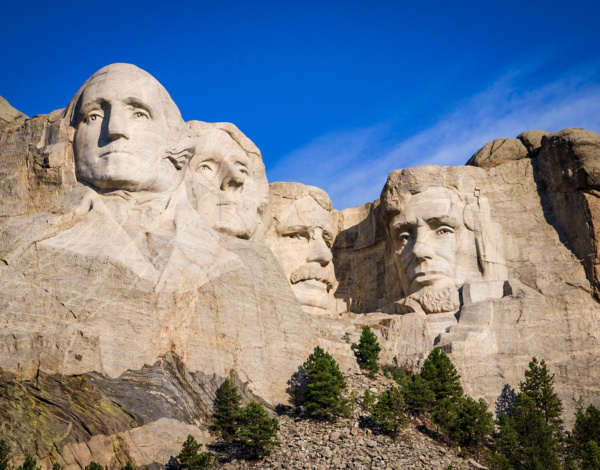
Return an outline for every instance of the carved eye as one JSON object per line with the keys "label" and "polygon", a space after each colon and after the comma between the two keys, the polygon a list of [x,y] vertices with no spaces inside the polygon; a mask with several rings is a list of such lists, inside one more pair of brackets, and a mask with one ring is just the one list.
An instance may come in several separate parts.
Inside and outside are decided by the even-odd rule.
{"label": "carved eye", "polygon": [[454,231],[452,228],[445,226],[444,227],[440,227],[436,232],[436,235],[442,237],[446,236],[451,235],[455,232]]}
{"label": "carved eye", "polygon": [[149,119],[149,116],[147,112],[140,110],[138,110],[134,112],[134,117],[137,119]]}
{"label": "carved eye", "polygon": [[88,113],[84,120],[85,123],[89,123],[98,120],[96,119],[100,119],[104,116],[103,115],[100,111],[90,111],[92,112]]}
{"label": "carved eye", "polygon": [[198,168],[198,171],[207,173],[212,172],[214,171],[213,167],[210,163],[206,162],[202,163],[201,163]]}
{"label": "carved eye", "polygon": [[410,238],[410,234],[407,232],[403,232],[398,235],[398,241],[402,244],[406,244]]}
{"label": "carved eye", "polygon": [[310,240],[310,232],[306,231],[302,231],[298,232],[288,233],[286,236],[293,239],[306,241]]}

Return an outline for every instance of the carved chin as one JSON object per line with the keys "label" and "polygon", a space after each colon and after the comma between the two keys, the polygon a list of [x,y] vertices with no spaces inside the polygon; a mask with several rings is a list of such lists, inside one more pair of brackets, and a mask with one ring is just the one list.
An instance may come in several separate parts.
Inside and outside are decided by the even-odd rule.
{"label": "carved chin", "polygon": [[327,291],[327,284],[313,279],[311,280],[302,281],[292,285],[292,289],[297,298],[305,311],[312,312],[317,309],[326,310],[328,309],[330,302],[330,296]]}

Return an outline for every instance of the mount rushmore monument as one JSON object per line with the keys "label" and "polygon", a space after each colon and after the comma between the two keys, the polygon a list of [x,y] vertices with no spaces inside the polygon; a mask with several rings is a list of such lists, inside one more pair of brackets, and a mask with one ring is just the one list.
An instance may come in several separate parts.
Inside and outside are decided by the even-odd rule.
{"label": "mount rushmore monument", "polygon": [[233,123],[185,122],[166,89],[149,74],[130,64],[113,64],[99,70],[86,81],[64,109],[28,119],[3,103],[0,125],[0,373],[4,394],[14,406],[0,410],[0,427],[18,452],[35,454],[47,466],[51,457],[73,470],[93,461],[113,467],[124,454],[138,466],[167,461],[189,433],[209,443],[208,425],[216,390],[227,377],[234,381],[247,399],[257,399],[271,407],[287,402],[287,382],[317,344],[330,351],[346,372],[357,370],[356,360],[346,336],[357,342],[362,327],[369,324],[380,340],[381,363],[416,370],[435,346],[445,349],[458,369],[467,393],[493,404],[506,384],[516,388],[532,356],[545,359],[556,378],[556,387],[570,415],[576,398],[600,404],[600,134],[574,128],[552,133],[536,130],[489,142],[461,167],[425,166],[392,171],[378,201],[337,212],[324,190],[298,183],[268,182],[260,151]]}

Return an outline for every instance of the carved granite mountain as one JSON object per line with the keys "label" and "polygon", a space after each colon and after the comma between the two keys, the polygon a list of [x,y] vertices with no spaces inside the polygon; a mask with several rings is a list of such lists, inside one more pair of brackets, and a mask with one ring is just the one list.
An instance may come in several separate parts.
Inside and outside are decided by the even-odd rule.
{"label": "carved granite mountain", "polygon": [[47,468],[53,459],[75,470],[94,460],[115,469],[130,459],[136,466],[166,463],[189,433],[206,443],[212,439],[208,429],[216,390],[227,376],[236,382],[246,400],[257,399],[272,407],[287,401],[287,381],[318,343],[332,353],[347,373],[358,367],[348,340],[357,342],[362,326],[370,324],[382,343],[382,363],[417,369],[434,345],[446,349],[459,370],[467,393],[493,403],[505,385],[517,386],[532,355],[547,360],[570,418],[574,397],[600,405],[600,234],[600,135],[577,128],[551,134],[536,130],[486,144],[464,167],[426,166],[392,171],[379,201],[336,212],[324,190],[296,183],[272,183],[269,190],[259,150],[234,124],[185,122],[165,89],[151,75],[129,64],[113,64],[98,71],[86,82],[65,109],[11,123],[0,134],[0,427],[18,454],[34,453]]}
{"label": "carved granite mountain", "polygon": [[[247,395],[273,406],[286,400],[286,382],[317,342],[307,319],[271,251],[265,245],[216,232],[189,202],[183,178],[195,141],[168,94],[154,78],[132,65],[116,64],[100,70],[89,79],[65,110],[34,118],[0,135],[0,249],[1,369],[25,379],[57,375],[88,377],[100,398],[91,397],[89,407],[73,414],[83,423],[92,418],[88,412],[106,400],[115,402],[135,419],[121,421],[120,426],[88,426],[90,442],[110,442],[132,429],[149,442],[132,450],[121,446],[106,456],[106,446],[85,455],[81,434],[65,428],[60,440],[62,460],[69,468],[87,464],[93,458],[114,465],[119,454],[137,455],[136,465],[164,462],[182,443],[162,437],[165,433],[186,436],[193,425],[200,440],[208,440],[206,431],[215,390],[225,378],[232,377]],[[35,451],[46,463],[55,443],[56,425],[39,430]],[[17,447],[28,445],[24,435],[18,432],[9,437]],[[62,407],[59,395],[45,399]],[[57,415],[45,424],[64,422]],[[152,138],[142,136],[152,126]]]}

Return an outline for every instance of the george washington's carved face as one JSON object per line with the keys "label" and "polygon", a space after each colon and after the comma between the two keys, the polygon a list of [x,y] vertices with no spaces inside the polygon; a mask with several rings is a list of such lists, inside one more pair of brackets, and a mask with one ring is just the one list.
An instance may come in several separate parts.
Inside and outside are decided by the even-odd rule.
{"label": "george washington's carved face", "polygon": [[411,197],[403,212],[393,218],[390,224],[394,248],[394,261],[400,277],[405,296],[416,294],[423,290],[434,292],[450,288],[454,289],[470,278],[479,278],[479,274],[474,233],[464,225],[463,212],[465,206],[455,193],[445,188],[430,188]]}
{"label": "george washington's carved face", "polygon": [[168,126],[155,80],[134,70],[109,71],[92,79],[81,94],[79,111],[75,126],[74,149],[77,177],[101,189],[122,189],[130,191],[143,191],[162,192],[171,188],[181,179],[177,168],[166,157],[168,134]]}

